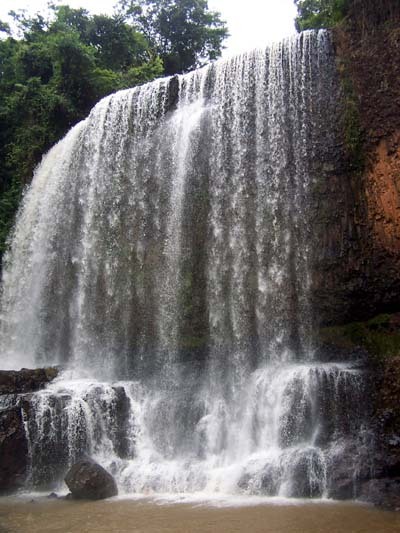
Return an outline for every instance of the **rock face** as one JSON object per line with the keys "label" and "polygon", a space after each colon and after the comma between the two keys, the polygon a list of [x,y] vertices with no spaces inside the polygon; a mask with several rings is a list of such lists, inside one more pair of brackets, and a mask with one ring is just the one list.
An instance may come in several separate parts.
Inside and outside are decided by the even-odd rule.
{"label": "rock face", "polygon": [[31,408],[26,425],[31,439],[31,449],[33,457],[31,472],[31,482],[36,489],[53,491],[57,489],[57,482],[64,477],[69,467],[84,457],[90,456],[93,449],[98,449],[105,440],[110,442],[117,457],[121,459],[131,459],[134,455],[134,439],[130,434],[130,422],[132,415],[129,399],[123,387],[95,384],[78,392],[63,385],[54,387],[45,394],[35,394],[28,400]]}
{"label": "rock face", "polygon": [[360,500],[365,501],[386,509],[400,511],[400,478],[393,479],[374,479],[367,482],[363,485],[360,497]]}
{"label": "rock face", "polygon": [[112,497],[118,494],[117,486],[113,477],[102,467],[98,464],[90,460],[82,460],[72,466],[65,477],[65,481],[74,499],[83,499],[98,500]]}
{"label": "rock face", "polygon": [[[328,182],[319,184],[315,191],[314,219],[316,238],[321,245],[314,250],[312,294],[313,306],[320,325],[335,326],[368,320],[382,313],[399,313],[400,306],[400,87],[397,81],[400,75],[400,36],[399,27],[400,3],[396,0],[351,0],[348,20],[333,32],[341,79],[344,105],[342,116],[349,112],[348,101],[354,106],[352,120],[347,125],[359,136],[359,154],[364,162],[364,168],[359,167],[355,170],[350,157],[343,151],[343,158],[335,163],[331,178]],[[349,476],[346,463],[360,453],[349,450],[342,454],[339,464],[335,465],[331,495],[336,498],[359,497],[364,500],[389,509],[398,509],[400,496],[400,356],[394,342],[400,331],[400,324],[395,321],[387,331],[378,331],[374,338],[389,352],[385,355],[377,353],[371,343],[367,348],[372,356],[380,356],[379,364],[372,358],[369,401],[374,404],[370,422],[374,437],[362,462],[357,487]],[[357,346],[345,346],[332,346],[332,356],[339,354],[340,358],[351,360],[357,357]]]}
{"label": "rock face", "polygon": [[[313,288],[313,302],[317,317],[325,324],[341,324],[366,319],[382,313],[399,311],[400,297],[400,87],[397,81],[400,75],[400,5],[398,0],[385,0],[381,2],[357,1],[352,2],[354,9],[347,22],[334,32],[334,36],[342,86],[344,106],[343,142],[353,148],[354,137],[358,137],[357,153],[343,154],[335,163],[331,177],[315,191],[315,234],[320,246],[315,250]],[[355,169],[352,158],[361,156],[365,167]]]}
{"label": "rock face", "polygon": [[48,367],[50,368],[36,369],[22,369],[18,371],[0,371],[0,395],[9,394],[16,394],[32,392],[42,389],[58,375],[58,369],[54,367]]}
{"label": "rock face", "polygon": [[[338,64],[341,69],[344,102],[350,100],[357,110],[349,124],[361,139],[359,147],[365,165],[355,171],[350,157],[345,154],[333,166],[331,178],[314,191],[314,231],[320,246],[314,250],[312,293],[313,306],[319,325],[334,326],[368,320],[382,313],[399,313],[400,306],[400,87],[397,81],[400,75],[400,5],[398,0],[384,0],[377,2],[354,0],[347,22],[334,32]],[[381,356],[371,366],[369,394],[366,398],[374,406],[370,421],[373,436],[366,453],[348,450],[341,454],[338,465],[334,465],[330,496],[339,499],[356,497],[385,508],[400,509],[400,354],[395,348],[394,338],[400,330],[400,323],[395,321],[387,331],[378,331],[370,340],[379,341],[388,353],[377,354],[372,342],[367,348],[372,356]],[[350,348],[346,345],[322,346],[320,350],[330,359],[363,360],[369,359],[356,344]],[[348,462],[358,455],[362,458],[357,483],[349,476]],[[350,110],[344,104],[343,116]],[[362,333],[360,342],[368,340]]]}
{"label": "rock face", "polygon": [[373,420],[375,435],[375,446],[373,470],[373,479],[363,485],[361,495],[361,499],[389,509],[400,510],[400,356],[395,357],[387,357],[380,361],[375,372],[376,391],[375,396],[375,410]]}
{"label": "rock face", "polygon": [[21,488],[24,484],[26,478],[28,463],[28,444],[25,432],[21,408],[18,407],[0,411],[0,493],[7,493]]}
{"label": "rock face", "polygon": [[29,465],[30,461],[28,455],[29,450],[24,421],[24,416],[29,410],[29,401],[25,399],[25,394],[39,390],[43,388],[58,375],[58,370],[54,368],[47,368],[43,369],[23,369],[19,371],[0,371],[0,493],[7,493],[17,490],[23,486],[26,480]]}

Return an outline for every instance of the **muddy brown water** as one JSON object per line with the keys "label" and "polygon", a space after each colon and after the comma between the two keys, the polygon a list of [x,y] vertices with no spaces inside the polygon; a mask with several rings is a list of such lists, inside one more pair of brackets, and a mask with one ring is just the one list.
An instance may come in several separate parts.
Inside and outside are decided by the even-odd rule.
{"label": "muddy brown water", "polygon": [[0,533],[93,533],[97,532],[120,533],[208,533],[341,533],[400,533],[400,513],[383,511],[367,506],[350,503],[309,504],[289,505],[267,505],[228,507],[219,507],[195,504],[161,504],[151,501],[137,501],[77,502],[61,500],[51,501],[41,498],[32,502],[8,498],[3,498],[0,502]]}

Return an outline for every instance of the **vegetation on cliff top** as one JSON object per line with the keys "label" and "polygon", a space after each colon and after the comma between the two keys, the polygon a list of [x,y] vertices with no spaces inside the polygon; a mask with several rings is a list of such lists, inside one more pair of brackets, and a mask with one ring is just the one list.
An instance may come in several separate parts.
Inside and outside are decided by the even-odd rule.
{"label": "vegetation on cliff top", "polygon": [[222,51],[222,42],[228,35],[227,29],[218,12],[208,10],[208,0],[120,0],[119,5],[120,13],[128,20],[145,36],[162,60],[165,74],[173,74],[179,72],[185,72],[201,66],[207,61],[218,58]]}
{"label": "vegetation on cliff top", "polygon": [[0,258],[6,247],[6,243],[22,193],[42,155],[76,123],[85,117],[96,102],[104,96],[117,90],[134,86],[161,76],[194,69],[205,61],[216,58],[221,54],[223,41],[227,35],[227,29],[219,14],[209,10],[207,0],[121,0],[113,16],[91,15],[86,9],[73,9],[66,5],[50,6],[50,15],[46,17],[40,14],[28,15],[24,12],[11,12],[18,35],[12,34],[9,24],[0,21],[0,123]]}
{"label": "vegetation on cliff top", "polygon": [[299,31],[310,29],[330,28],[334,26],[344,18],[348,12],[349,6],[351,0],[294,0],[297,8],[298,14],[295,22],[296,28]]}
{"label": "vegetation on cliff top", "polygon": [[358,26],[364,30],[370,27],[376,27],[400,16],[400,2],[396,0],[294,0],[298,13],[295,23],[298,31],[312,29],[331,28],[342,22],[346,18],[351,19],[352,24]]}

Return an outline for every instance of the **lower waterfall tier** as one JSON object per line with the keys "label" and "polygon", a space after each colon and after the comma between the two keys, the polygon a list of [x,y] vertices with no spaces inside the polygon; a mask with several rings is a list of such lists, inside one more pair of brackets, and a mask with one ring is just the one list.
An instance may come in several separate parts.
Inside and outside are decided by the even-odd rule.
{"label": "lower waterfall tier", "polygon": [[115,476],[121,493],[153,494],[178,493],[203,493],[246,494],[291,497],[352,497],[356,494],[358,481],[369,476],[369,434],[364,425],[367,408],[364,400],[365,382],[363,371],[353,364],[306,364],[270,365],[250,373],[240,386],[220,387],[216,391],[213,383],[201,382],[196,375],[187,375],[162,388],[161,384],[130,382],[105,383],[88,380],[71,380],[64,374],[44,390],[30,395],[3,396],[3,407],[9,407],[19,402],[22,408],[29,449],[30,465],[26,486],[32,488],[55,488],[60,486],[64,475],[69,466],[82,456],[90,455]]}

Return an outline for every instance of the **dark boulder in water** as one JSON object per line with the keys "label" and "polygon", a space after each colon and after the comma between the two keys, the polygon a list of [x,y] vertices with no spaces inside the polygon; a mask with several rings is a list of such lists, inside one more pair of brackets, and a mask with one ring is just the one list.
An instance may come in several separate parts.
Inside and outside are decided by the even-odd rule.
{"label": "dark boulder in water", "polygon": [[113,477],[101,466],[93,461],[85,459],[78,462],[72,466],[65,477],[65,481],[74,499],[81,499],[98,500],[112,497],[117,495],[118,491],[116,483]]}

